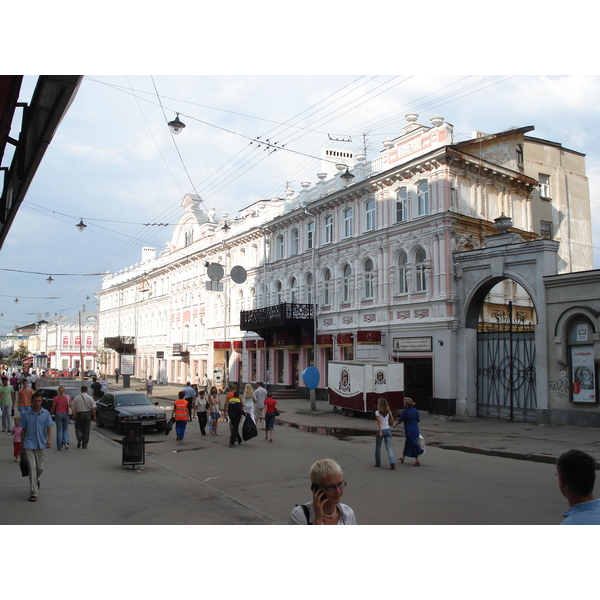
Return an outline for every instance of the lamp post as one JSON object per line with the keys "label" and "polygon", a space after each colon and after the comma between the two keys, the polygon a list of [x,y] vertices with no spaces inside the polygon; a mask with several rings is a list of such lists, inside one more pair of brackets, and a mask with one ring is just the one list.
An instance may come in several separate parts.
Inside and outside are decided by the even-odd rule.
{"label": "lamp post", "polygon": [[[313,305],[313,359],[315,368],[318,369],[317,328],[318,323],[317,314],[317,309],[316,294],[317,284],[316,261],[316,244],[317,216],[314,214],[309,212],[305,206],[304,213],[313,218],[313,220],[312,253],[312,268],[313,274],[312,281],[313,291],[312,295]],[[311,410],[316,411],[316,389],[310,389]]]}

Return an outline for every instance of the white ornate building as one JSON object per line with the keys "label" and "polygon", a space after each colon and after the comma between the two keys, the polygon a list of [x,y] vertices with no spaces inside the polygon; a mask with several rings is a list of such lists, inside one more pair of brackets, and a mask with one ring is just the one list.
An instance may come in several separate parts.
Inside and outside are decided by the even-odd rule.
{"label": "white ornate building", "polygon": [[[468,299],[464,269],[475,268],[464,256],[474,250],[516,243],[498,256],[544,249],[546,275],[592,269],[589,193],[583,154],[528,136],[533,127],[517,128],[491,135],[474,132],[473,139],[454,144],[452,126],[436,115],[429,126],[420,125],[411,113],[399,137],[385,142],[381,155],[367,163],[365,155],[325,153],[315,186],[305,181],[300,191],[286,190],[285,197],[259,201],[241,211],[236,219],[216,218],[214,209],[204,212],[199,198],[187,194],[182,203],[183,213],[166,250],[157,256],[152,248],[144,248],[140,263],[105,278],[100,295],[100,340],[115,351],[108,372],[118,365],[118,353],[135,353],[136,376],[181,383],[205,374],[215,382],[264,380],[272,385],[303,388],[301,372],[314,363],[322,374],[318,392],[322,398],[327,385],[327,361],[334,359],[370,359],[401,360],[405,365],[406,393],[419,401],[421,407],[448,413],[474,414],[479,409],[471,379],[477,367],[470,364],[473,351],[460,344],[468,320],[466,312],[513,301],[528,322],[539,317],[540,307],[526,278],[519,278],[519,266],[505,273],[505,261],[484,279],[484,285]],[[539,385],[532,409],[548,409],[548,394]],[[505,216],[512,220],[512,234],[504,233]]]}

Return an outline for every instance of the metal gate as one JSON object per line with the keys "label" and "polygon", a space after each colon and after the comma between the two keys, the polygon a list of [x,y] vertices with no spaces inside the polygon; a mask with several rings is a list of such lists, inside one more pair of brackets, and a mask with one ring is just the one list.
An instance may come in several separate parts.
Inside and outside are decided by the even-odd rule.
{"label": "metal gate", "polygon": [[480,323],[477,342],[477,416],[531,422],[535,422],[535,410],[537,406],[535,356],[536,352],[534,327],[530,325],[519,325]]}

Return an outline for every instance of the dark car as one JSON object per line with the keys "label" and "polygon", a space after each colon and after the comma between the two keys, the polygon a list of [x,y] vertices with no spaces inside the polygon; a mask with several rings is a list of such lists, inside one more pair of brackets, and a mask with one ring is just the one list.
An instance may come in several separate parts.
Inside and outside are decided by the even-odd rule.
{"label": "dark car", "polygon": [[158,408],[158,402],[154,402],[144,393],[123,390],[105,394],[101,399],[96,401],[96,423],[97,427],[109,426],[114,428],[118,434],[123,434],[126,424],[140,424],[145,428],[155,428],[160,432],[165,430],[167,419],[165,411]]}
{"label": "dark car", "polygon": [[95,376],[97,376],[96,372],[91,370],[88,370],[84,372],[84,377],[87,378],[91,378]]}
{"label": "dark car", "polygon": [[[59,386],[46,386],[38,388],[42,395],[42,407],[49,411],[50,411],[52,404],[53,400],[58,393]],[[72,387],[72,383],[71,385],[65,387],[65,394],[71,397],[71,399],[80,394],[80,387]]]}

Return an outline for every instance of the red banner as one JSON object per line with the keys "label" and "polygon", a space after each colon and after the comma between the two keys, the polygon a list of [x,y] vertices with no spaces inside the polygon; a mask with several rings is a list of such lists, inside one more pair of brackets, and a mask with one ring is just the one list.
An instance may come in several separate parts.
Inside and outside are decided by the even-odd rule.
{"label": "red banner", "polygon": [[214,350],[230,350],[231,348],[231,342],[227,341],[228,342],[222,341],[214,341]]}
{"label": "red banner", "polygon": [[358,331],[357,334],[357,344],[370,345],[381,345],[381,331]]}
{"label": "red banner", "polygon": [[352,347],[353,345],[353,337],[352,333],[341,333],[337,334],[337,343],[338,347]]}
{"label": "red banner", "polygon": [[332,348],[333,346],[333,335],[331,334],[322,334],[317,336],[317,343],[319,347],[324,348]]}

